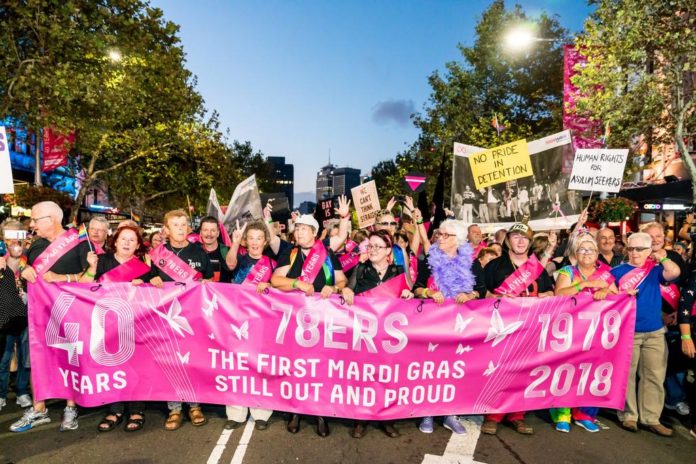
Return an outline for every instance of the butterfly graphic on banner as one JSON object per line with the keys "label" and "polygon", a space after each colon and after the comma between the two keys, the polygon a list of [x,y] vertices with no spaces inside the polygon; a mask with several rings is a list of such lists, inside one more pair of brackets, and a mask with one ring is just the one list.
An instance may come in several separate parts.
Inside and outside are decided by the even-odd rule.
{"label": "butterfly graphic on banner", "polygon": [[159,311],[154,307],[150,305],[150,309],[156,314],[165,320],[174,331],[181,336],[185,338],[184,331],[190,335],[195,335],[187,319],[181,315],[182,311],[182,307],[177,298],[175,298],[172,302],[166,314]]}
{"label": "butterfly graphic on banner", "polygon": [[231,327],[233,331],[239,340],[246,339],[248,339],[249,335],[248,330],[249,325],[248,321],[244,321],[238,328],[235,324],[230,324]]}
{"label": "butterfly graphic on banner", "polygon": [[491,319],[491,325],[484,343],[493,340],[492,347],[494,347],[505,339],[509,335],[513,333],[524,323],[520,321],[514,322],[506,326],[497,309],[494,309]]}

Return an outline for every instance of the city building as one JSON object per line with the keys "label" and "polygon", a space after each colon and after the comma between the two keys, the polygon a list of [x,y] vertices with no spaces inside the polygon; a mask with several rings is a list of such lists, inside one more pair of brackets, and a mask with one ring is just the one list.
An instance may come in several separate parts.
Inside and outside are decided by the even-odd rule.
{"label": "city building", "polygon": [[350,196],[351,192],[351,189],[361,184],[360,177],[361,170],[348,167],[344,167],[335,169],[333,175],[333,196],[342,195]]}
{"label": "city building", "polygon": [[294,165],[285,163],[285,157],[274,156],[268,156],[267,160],[272,167],[275,187],[274,191],[284,193],[287,198],[290,206],[294,204]]}
{"label": "city building", "polygon": [[321,168],[317,174],[316,187],[316,198],[317,204],[320,200],[331,198],[333,195],[333,172],[336,167],[330,163]]}

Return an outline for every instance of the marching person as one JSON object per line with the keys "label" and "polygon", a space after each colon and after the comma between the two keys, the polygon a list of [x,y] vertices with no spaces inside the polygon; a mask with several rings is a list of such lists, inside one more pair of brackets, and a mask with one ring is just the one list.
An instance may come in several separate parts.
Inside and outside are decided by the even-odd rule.
{"label": "marching person", "polygon": [[[638,432],[638,420],[650,430],[659,435],[668,437],[673,435],[673,431],[661,424],[659,420],[663,408],[665,394],[664,387],[667,359],[667,350],[661,307],[660,284],[674,281],[680,277],[680,267],[668,257],[664,249],[653,251],[652,246],[653,240],[649,234],[642,232],[631,234],[628,240],[629,261],[614,268],[611,272],[617,281],[619,290],[637,293],[635,329],[631,365],[628,380],[627,395],[624,410],[618,413],[618,417],[624,429],[634,432]],[[640,380],[636,379],[640,364]]]}
{"label": "marching person", "polygon": [[[392,257],[392,251],[393,239],[387,231],[381,230],[370,233],[367,247],[368,261],[357,265],[346,287],[342,288],[342,295],[349,306],[353,304],[355,295],[378,297],[412,299],[414,295],[410,290],[404,274],[404,269],[400,266],[394,265]],[[367,421],[355,421],[351,436],[355,438],[361,438],[366,434]],[[391,421],[383,421],[381,426],[385,434],[391,438],[397,438],[400,434]]]}
{"label": "marching person", "polygon": [[[320,225],[312,215],[301,215],[295,223],[295,230],[296,246],[284,251],[279,258],[278,265],[273,274],[271,281],[273,287],[285,292],[300,291],[311,297],[315,292],[320,293],[322,298],[328,298],[333,294],[340,293],[346,284],[346,278],[333,251],[320,241],[316,239]],[[322,417],[317,417],[317,434],[323,437],[329,436],[330,431],[326,419]],[[298,433],[300,424],[300,414],[292,414],[287,426],[287,430],[292,433]]]}
{"label": "marching person", "polygon": [[597,233],[597,243],[599,251],[599,255],[598,260],[612,268],[617,266],[623,263],[623,256],[620,255],[614,252],[614,248],[616,241],[616,237],[614,231],[607,227],[602,227]]}
{"label": "marching person", "polygon": [[[141,260],[144,249],[143,239],[138,228],[128,225],[117,229],[113,237],[113,250],[100,255],[90,251],[87,259],[90,266],[81,278],[79,282],[130,282],[134,285],[139,285],[148,280],[151,272],[150,267]],[[123,420],[126,408],[129,412],[124,429],[127,432],[134,432],[142,429],[145,423],[144,408],[143,402],[133,402],[111,403],[108,414],[100,421],[97,427],[98,432],[107,432],[116,428]]]}
{"label": "marching person", "polygon": [[109,222],[102,216],[95,216],[90,219],[87,227],[88,237],[98,255],[99,254],[106,252],[108,248],[107,241],[110,230]]}
{"label": "marching person", "polygon": [[[67,282],[77,282],[88,265],[87,258],[89,247],[86,241],[81,241],[77,230],[73,229],[66,230],[62,228],[63,212],[57,204],[50,201],[38,203],[32,207],[30,226],[38,238],[31,245],[26,254],[28,264],[21,272],[21,277],[27,281],[30,285],[41,279],[48,283]],[[46,424],[51,421],[47,411],[45,401],[35,401],[33,407],[27,409],[21,419],[13,423],[10,427],[10,431],[17,432],[23,432],[40,425]],[[60,428],[61,431],[74,430],[78,428],[78,411],[74,401],[67,399]]]}
{"label": "marching person", "polygon": [[[439,225],[440,236],[435,245],[430,248],[430,252],[426,260],[421,262],[415,289],[415,295],[420,298],[431,299],[438,304],[442,304],[446,298],[450,298],[461,304],[481,296],[476,289],[476,278],[471,270],[474,258],[473,250],[466,240],[467,231],[463,222],[456,220],[445,220]],[[444,427],[458,434],[466,434],[466,429],[459,421],[456,415],[447,415],[443,423]],[[418,429],[424,433],[433,433],[434,419],[431,415],[422,419]]]}
{"label": "marching person", "polygon": [[[189,227],[187,214],[182,210],[168,211],[164,217],[164,230],[168,239],[168,243],[160,245],[149,253],[152,264],[152,270],[150,276],[150,284],[160,288],[164,282],[185,281],[209,281],[215,276],[208,256],[201,247],[188,241],[187,236]],[[179,429],[183,424],[182,403],[178,401],[170,401],[168,404],[169,414],[165,424],[165,429],[171,431]],[[193,426],[201,426],[206,424],[207,420],[198,403],[189,403],[189,418]]]}
{"label": "marching person", "polygon": [[[553,282],[543,265],[534,255],[528,255],[533,233],[530,227],[523,223],[516,223],[508,231],[505,240],[508,250],[499,257],[489,262],[484,271],[487,291],[494,297],[515,297],[519,296],[536,297],[542,297],[553,296]],[[487,414],[480,432],[487,434],[496,434],[498,425],[505,417],[519,434],[533,435],[534,429],[525,422],[525,412]],[[555,234],[549,234],[549,246],[544,256],[550,256],[555,246]]]}

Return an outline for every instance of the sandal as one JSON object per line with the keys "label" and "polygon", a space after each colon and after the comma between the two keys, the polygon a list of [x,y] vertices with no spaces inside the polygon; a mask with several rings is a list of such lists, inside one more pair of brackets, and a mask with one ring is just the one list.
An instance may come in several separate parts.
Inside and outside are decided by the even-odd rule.
{"label": "sandal", "polygon": [[179,429],[182,425],[183,421],[183,417],[181,411],[171,411],[165,423],[165,429],[169,431],[173,431]]}
{"label": "sandal", "polygon": [[[123,421],[123,414],[110,413],[101,420],[96,429],[100,432],[108,432],[112,430]],[[110,419],[108,417],[115,417],[117,420]]]}
{"label": "sandal", "polygon": [[193,426],[201,426],[207,424],[207,419],[202,412],[201,407],[194,407],[189,409],[189,418]]}
{"label": "sandal", "polygon": [[[135,412],[130,414],[123,429],[127,432],[134,432],[142,429],[144,425],[145,421],[144,412]],[[134,416],[141,416],[138,418],[134,418]]]}

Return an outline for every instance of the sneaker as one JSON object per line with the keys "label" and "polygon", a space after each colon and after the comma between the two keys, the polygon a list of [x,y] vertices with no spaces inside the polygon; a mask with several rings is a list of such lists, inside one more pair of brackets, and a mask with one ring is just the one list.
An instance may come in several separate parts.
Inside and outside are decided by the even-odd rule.
{"label": "sneaker", "polygon": [[13,432],[23,432],[35,427],[52,422],[51,421],[47,410],[40,412],[36,411],[33,407],[27,409],[21,419],[15,422],[10,426],[9,430]]}
{"label": "sneaker", "polygon": [[562,432],[565,433],[569,433],[570,431],[570,423],[566,422],[558,422],[555,427],[556,431]]}
{"label": "sneaker", "polygon": [[600,428],[597,424],[592,421],[588,420],[574,420],[575,424],[583,428],[587,431],[592,433],[599,432]]}
{"label": "sneaker", "polygon": [[433,431],[433,424],[434,424],[432,416],[428,416],[423,418],[419,426],[419,430],[423,433],[432,433]]}
{"label": "sneaker", "polygon": [[5,398],[0,398],[0,410],[1,410],[7,405],[6,400]]}
{"label": "sneaker", "polygon": [[30,395],[28,394],[24,394],[19,396],[18,396],[16,400],[16,404],[20,406],[22,408],[27,408],[32,406],[32,399]]}
{"label": "sneaker", "polygon": [[444,421],[443,425],[446,428],[457,434],[466,434],[467,432],[466,428],[460,423],[456,416],[447,416]]}
{"label": "sneaker", "polygon": [[64,410],[62,424],[61,422],[60,431],[65,431],[76,430],[78,427],[78,422],[77,420],[78,416],[78,412],[76,407],[71,407],[67,406]]}
{"label": "sneaker", "polygon": [[685,402],[680,402],[676,404],[675,409],[677,413],[678,414],[682,416],[686,416],[690,415],[690,410],[689,405]]}

